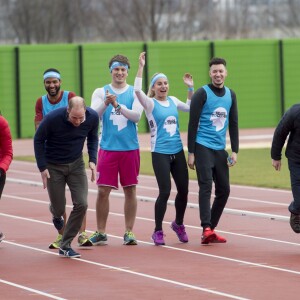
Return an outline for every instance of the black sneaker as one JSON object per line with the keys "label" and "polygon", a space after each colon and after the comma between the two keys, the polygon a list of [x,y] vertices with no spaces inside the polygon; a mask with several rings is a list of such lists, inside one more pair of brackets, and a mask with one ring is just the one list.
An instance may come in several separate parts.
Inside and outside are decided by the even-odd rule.
{"label": "black sneaker", "polygon": [[295,233],[300,233],[300,214],[295,214],[291,213],[290,220],[290,225],[291,227]]}
{"label": "black sneaker", "polygon": [[80,254],[76,252],[71,248],[67,248],[65,249],[59,248],[59,255],[64,257],[71,258],[80,258],[81,256]]}
{"label": "black sneaker", "polygon": [[53,217],[53,219],[52,220],[55,227],[58,231],[62,229],[64,226],[64,218],[62,217],[58,217],[60,218]]}

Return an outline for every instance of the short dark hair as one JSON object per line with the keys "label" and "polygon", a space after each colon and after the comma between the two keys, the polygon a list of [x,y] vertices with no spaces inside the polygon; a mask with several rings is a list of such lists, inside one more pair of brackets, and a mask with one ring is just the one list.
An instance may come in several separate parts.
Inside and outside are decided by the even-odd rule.
{"label": "short dark hair", "polygon": [[59,74],[61,73],[56,69],[54,68],[50,68],[46,70],[45,70],[43,74],[44,75],[48,72],[55,72]]}
{"label": "short dark hair", "polygon": [[215,57],[211,59],[209,63],[209,67],[211,67],[212,65],[216,65],[223,64],[226,68],[226,60],[222,58],[216,57]]}
{"label": "short dark hair", "polygon": [[114,58],[113,56],[109,62],[109,69],[113,63],[114,62],[120,62],[124,64],[128,65],[128,69],[130,69],[130,64],[129,59],[125,56],[118,54],[114,56]]}

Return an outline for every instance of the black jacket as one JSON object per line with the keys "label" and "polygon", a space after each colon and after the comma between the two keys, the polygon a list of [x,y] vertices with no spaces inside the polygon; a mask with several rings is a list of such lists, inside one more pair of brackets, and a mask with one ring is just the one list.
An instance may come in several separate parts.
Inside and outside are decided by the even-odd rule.
{"label": "black jacket", "polygon": [[271,158],[275,160],[281,160],[282,154],[282,149],[285,143],[287,137],[289,134],[289,137],[285,153],[286,157],[291,160],[300,163],[300,104],[296,104],[286,111],[276,128],[274,133],[271,150]]}

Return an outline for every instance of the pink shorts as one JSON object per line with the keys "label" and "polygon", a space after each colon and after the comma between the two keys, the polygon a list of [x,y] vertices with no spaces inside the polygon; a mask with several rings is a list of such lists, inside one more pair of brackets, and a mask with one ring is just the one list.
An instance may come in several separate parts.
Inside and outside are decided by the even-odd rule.
{"label": "pink shorts", "polygon": [[118,189],[118,174],[120,178],[120,183],[123,187],[137,185],[140,166],[140,154],[139,149],[135,150],[127,151],[109,151],[100,149],[98,152],[97,175],[97,185],[104,186],[110,186],[115,189]]}

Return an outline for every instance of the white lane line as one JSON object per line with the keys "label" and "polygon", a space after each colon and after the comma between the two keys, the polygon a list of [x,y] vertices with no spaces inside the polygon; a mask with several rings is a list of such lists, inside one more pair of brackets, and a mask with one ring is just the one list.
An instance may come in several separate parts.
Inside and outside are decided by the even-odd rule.
{"label": "white lane line", "polygon": [[[252,216],[270,219],[275,220],[288,221],[290,217],[265,213],[243,210],[226,208],[225,207],[224,212],[236,215],[248,216]],[[42,186],[42,182],[20,179],[8,178],[7,181],[10,182],[28,185],[35,186]],[[137,199],[140,201],[151,202],[155,202],[156,198],[152,197],[137,195]],[[119,197],[123,198],[124,197],[123,193],[119,192],[111,192],[111,196]],[[194,203],[188,202],[187,207],[190,208],[198,208],[198,204]],[[88,189],[88,192],[96,194],[98,190],[94,189]],[[174,200],[169,200],[168,203],[170,205],[174,205]],[[276,205],[285,206],[288,204],[284,204],[274,203]],[[272,204],[272,202],[263,201],[262,203]],[[242,198],[241,197],[242,201],[247,201],[247,199],[246,198]],[[240,199],[237,197],[235,197],[235,199]],[[10,196],[8,195],[4,195],[8,197]],[[261,200],[255,200],[259,202]],[[68,186],[67,189],[68,191]]]}
{"label": "white lane line", "polygon": [[[66,298],[58,297],[54,295],[52,295],[48,293],[42,292],[42,291],[31,288],[18,284],[8,281],[1,279],[0,278],[0,283],[1,283],[15,287],[21,289],[26,290],[32,293],[44,296],[48,298],[59,300],[66,300]],[[9,242],[8,242],[6,243],[11,243]]]}
{"label": "white lane line", "polygon": [[[282,203],[258,199],[254,199],[242,197],[230,196],[229,199],[230,200],[242,201],[249,202],[267,204],[281,206],[286,206],[290,204],[288,203]],[[242,186],[231,185],[232,187],[242,189],[255,190],[267,191],[269,192],[291,194],[291,191],[277,189],[263,188],[260,187]],[[23,184],[27,184],[35,186],[42,186],[42,183],[40,182],[29,180],[10,178],[8,175],[7,180],[9,182],[11,182]],[[137,189],[140,190],[152,190],[158,191],[158,190],[157,186],[151,187],[140,184],[138,184]],[[13,173],[17,173],[25,175],[32,175],[32,172],[18,171],[12,170]],[[144,177],[150,179],[154,179],[154,177],[153,176],[143,175],[138,176],[140,177]],[[198,190],[197,192],[189,191],[190,196],[191,195],[198,196]],[[172,193],[177,193],[177,191],[175,190],[171,190]],[[41,175],[38,173],[34,175]],[[197,184],[195,180],[194,182]],[[214,197],[214,195],[211,196]]]}
{"label": "white lane line", "polygon": [[[15,164],[35,166],[37,165],[33,162],[18,161],[14,160],[12,164],[12,166],[9,170],[7,174],[7,180],[10,176],[8,175],[11,173],[20,174],[27,175],[25,174],[32,175],[36,175],[40,176],[40,174],[37,169],[36,167],[31,171],[25,171],[15,170],[14,168],[14,164]],[[237,185],[231,184],[231,187],[244,190],[250,190],[271,191],[277,193],[291,194],[291,190],[278,189],[266,188],[262,187],[258,187],[242,185]],[[148,175],[144,175],[140,174],[138,178],[154,179],[154,176]],[[198,187],[198,184],[196,180],[191,180],[190,178],[190,184],[194,184]]]}
{"label": "white lane line", "polygon": [[[238,264],[242,264],[270,269],[277,270],[281,271],[295,274],[300,275],[300,271],[296,271],[277,267],[269,266],[265,264],[251,262],[232,258],[204,253],[204,252],[195,251],[171,246],[162,246],[162,247],[177,251],[179,251],[193,254],[210,257],[233,262],[237,262]],[[265,238],[245,235],[238,233],[229,233],[225,231],[217,231],[220,232],[231,234],[238,236],[243,236],[249,238],[254,238],[260,240],[264,240],[273,242],[277,242],[290,245],[297,246],[299,247],[300,245],[299,243],[294,243]],[[45,225],[49,225],[53,226],[53,224],[48,222],[36,220],[37,219],[28,218],[2,213],[0,213],[0,216],[26,221],[43,224]],[[139,243],[153,246],[153,243],[140,240],[138,240]],[[108,234],[109,237],[111,237],[122,240],[124,236],[119,236]],[[154,222],[153,220],[145,218],[138,218],[145,220]],[[199,229],[195,226],[185,226],[187,227]],[[89,230],[85,230],[89,233],[91,233],[94,231]],[[121,214],[114,214],[112,215],[124,216]],[[8,242],[5,240],[1,242]],[[42,250],[47,252],[46,250]],[[166,223],[168,222],[163,222]]]}
{"label": "white lane line", "polygon": [[[240,297],[232,294],[221,292],[207,288],[199,286],[189,284],[178,281],[172,280],[166,278],[155,276],[140,272],[138,272],[110,265],[100,263],[80,258],[77,258],[74,260],[89,264],[99,266],[103,269],[103,268],[117,271],[129,274],[146,278],[178,286],[212,294],[221,296],[227,298],[241,300],[248,300],[248,298]],[[54,253],[50,251],[37,248],[17,243],[4,240],[5,243],[15,246],[23,248],[53,255],[58,255],[58,253]],[[56,299],[64,299],[62,298],[53,298]]]}
{"label": "white lane line", "polygon": [[[244,237],[248,239],[250,238],[259,240],[266,241],[283,244],[295,246],[300,246],[300,243],[297,243],[288,241],[273,239],[262,237],[260,237],[249,235],[245,233],[237,233],[219,230],[218,231],[218,232],[229,235]],[[24,220],[39,223],[46,225],[53,226],[53,224],[49,222],[34,219],[30,218],[27,218],[19,216],[2,213],[0,213],[0,216],[16,219]],[[26,201],[40,204],[47,205],[48,207],[48,202],[39,200],[34,200],[27,198],[18,197],[10,196],[10,198],[14,198],[18,200]],[[142,217],[137,216],[136,219],[138,220],[145,221],[153,223],[154,219]],[[195,229],[200,231],[201,230],[200,226],[196,226],[190,225],[185,224],[185,227],[188,228]],[[111,215],[124,218],[124,214],[120,213],[109,212],[109,215]],[[167,221],[163,221],[163,224],[168,225],[171,223]],[[95,209],[88,208],[88,211],[93,212],[95,212]],[[93,233],[93,231],[87,229],[86,231],[90,233]],[[72,208],[72,205],[65,205],[69,208]],[[115,236],[117,238],[123,239],[123,235],[119,237]],[[151,244],[153,243],[148,243]]]}

